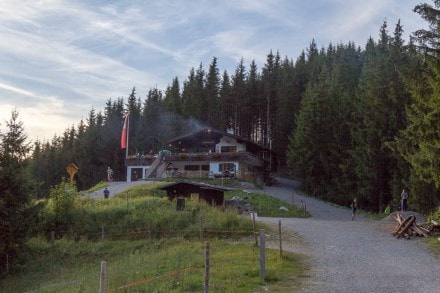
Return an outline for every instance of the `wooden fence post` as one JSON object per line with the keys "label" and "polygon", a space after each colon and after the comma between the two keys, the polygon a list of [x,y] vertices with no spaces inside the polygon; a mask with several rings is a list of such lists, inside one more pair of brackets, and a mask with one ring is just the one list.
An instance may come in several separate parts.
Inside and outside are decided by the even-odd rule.
{"label": "wooden fence post", "polygon": [[262,280],[264,280],[266,272],[265,271],[265,231],[264,229],[260,229],[260,276]]}
{"label": "wooden fence post", "polygon": [[101,241],[104,241],[105,237],[104,227],[102,224],[101,235]]}
{"label": "wooden fence post", "polygon": [[209,291],[209,279],[210,261],[210,243],[211,242],[207,241],[205,243],[205,266],[204,285],[204,293],[208,293]]}
{"label": "wooden fence post", "polygon": [[280,257],[282,257],[282,237],[281,224],[281,220],[279,220],[279,243]]}
{"label": "wooden fence post", "polygon": [[105,293],[106,291],[106,261],[101,261],[100,281],[100,293]]}

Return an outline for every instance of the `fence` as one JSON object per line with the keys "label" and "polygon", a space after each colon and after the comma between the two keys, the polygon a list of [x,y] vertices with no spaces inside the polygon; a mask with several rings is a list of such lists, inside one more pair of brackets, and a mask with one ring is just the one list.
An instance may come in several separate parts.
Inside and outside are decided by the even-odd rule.
{"label": "fence", "polygon": [[[62,288],[68,286],[79,286],[87,280],[93,279],[99,287],[99,292],[117,292],[131,288],[135,288],[145,284],[152,283],[158,280],[178,275],[189,271],[200,270],[200,279],[203,284],[204,293],[208,293],[210,289],[210,269],[211,265],[210,260],[210,254],[211,248],[209,240],[206,240],[204,253],[205,257],[205,262],[192,265],[188,267],[180,268],[170,271],[158,275],[127,282],[120,286],[111,288],[107,288],[108,281],[113,278],[117,278],[118,274],[115,272],[108,273],[107,268],[107,263],[105,260],[101,261],[100,271],[89,277],[84,277],[79,279],[66,281],[66,282],[50,284],[30,292],[44,292],[49,289],[55,292],[57,288]],[[266,276],[266,234],[264,229],[260,229],[259,231],[253,231],[252,233],[257,240],[256,245],[260,247],[259,252],[260,277],[263,284]],[[278,224],[279,255],[282,256],[282,233],[281,220]],[[232,234],[236,231],[227,231]],[[253,240],[254,238],[250,236],[249,240]],[[227,259],[223,262],[228,263]],[[252,219],[256,219],[254,215]],[[105,236],[102,240],[105,241]]]}
{"label": "fence", "polygon": [[146,239],[150,240],[154,239],[182,237],[186,239],[198,239],[202,241],[204,237],[210,238],[215,237],[237,239],[244,237],[251,236],[255,233],[256,227],[255,220],[255,213],[251,213],[252,227],[251,229],[240,228],[227,230],[223,229],[209,227],[205,222],[203,217],[200,217],[199,224],[193,225],[193,227],[189,229],[165,229],[161,227],[155,227],[150,220],[142,226],[135,227],[130,229],[117,225],[108,225],[102,224],[98,232],[93,232],[81,235],[79,235],[69,230],[58,229],[57,231],[51,231],[48,236],[48,240],[52,241],[52,242],[61,237],[65,237],[75,239],[86,239],[99,241],[110,240],[115,240],[126,239],[131,240]]}

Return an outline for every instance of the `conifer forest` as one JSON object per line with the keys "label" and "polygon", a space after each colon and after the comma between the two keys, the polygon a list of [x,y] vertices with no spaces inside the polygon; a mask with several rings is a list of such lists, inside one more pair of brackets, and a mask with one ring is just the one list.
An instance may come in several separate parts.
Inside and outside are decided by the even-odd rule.
{"label": "conifer forest", "polygon": [[[213,57],[209,65],[202,64],[190,69],[185,80],[172,79],[166,89],[151,88],[145,97],[138,96],[135,86],[127,91],[127,97],[109,97],[102,110],[91,109],[86,118],[47,141],[28,142],[25,127],[19,120],[19,113],[13,112],[0,138],[0,186],[1,196],[0,207],[1,219],[8,219],[12,223],[22,223],[32,211],[25,208],[30,196],[47,197],[51,187],[60,183],[67,175],[65,167],[73,162],[80,168],[76,183],[79,190],[84,190],[105,179],[108,165],[114,170],[115,180],[125,180],[125,150],[120,147],[121,132],[125,115],[130,112],[128,154],[144,154],[167,149],[167,140],[207,127],[224,131],[228,120],[232,118],[236,134],[272,149],[278,156],[279,170],[287,171],[303,184],[304,193],[345,206],[356,196],[362,209],[380,212],[389,204],[398,205],[403,187],[410,191],[410,209],[426,213],[438,208],[440,200],[440,1],[436,0],[431,4],[420,4],[413,9],[428,23],[430,29],[411,32],[411,39],[407,41],[402,38],[404,24],[390,24],[385,21],[364,44],[338,43],[319,48],[313,39],[299,56],[288,56],[281,52],[269,50],[263,68],[257,68],[256,62],[238,62],[234,72],[220,71],[217,58]],[[27,233],[17,228],[8,234],[11,238]]]}

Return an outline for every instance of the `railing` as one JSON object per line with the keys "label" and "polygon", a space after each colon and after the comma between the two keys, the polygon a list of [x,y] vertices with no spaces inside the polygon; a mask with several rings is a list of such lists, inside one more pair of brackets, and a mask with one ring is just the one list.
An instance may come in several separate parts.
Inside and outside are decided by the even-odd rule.
{"label": "railing", "polygon": [[[228,161],[240,161],[254,166],[261,167],[263,166],[263,159],[262,159],[251,153],[242,151],[243,152],[235,152],[213,153],[174,153],[164,156],[164,160],[169,162],[176,161],[200,161],[205,162]],[[125,159],[126,166],[148,166],[152,164],[156,157],[147,155],[149,156],[130,156]]]}
{"label": "railing", "polygon": [[251,153],[247,152],[228,152],[226,153],[174,153],[170,155],[166,155],[164,159],[167,161],[206,161],[210,162],[221,161],[242,161],[251,164],[255,166],[263,166],[263,160],[259,158]]}

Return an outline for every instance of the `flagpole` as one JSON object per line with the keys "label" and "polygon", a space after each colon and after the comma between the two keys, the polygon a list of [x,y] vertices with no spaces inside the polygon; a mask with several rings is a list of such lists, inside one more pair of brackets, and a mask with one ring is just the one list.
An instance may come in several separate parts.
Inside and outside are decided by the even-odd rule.
{"label": "flagpole", "polygon": [[129,123],[130,125],[129,120],[129,115],[127,112],[127,126],[126,141],[126,158],[128,157],[128,153],[129,141]]}

